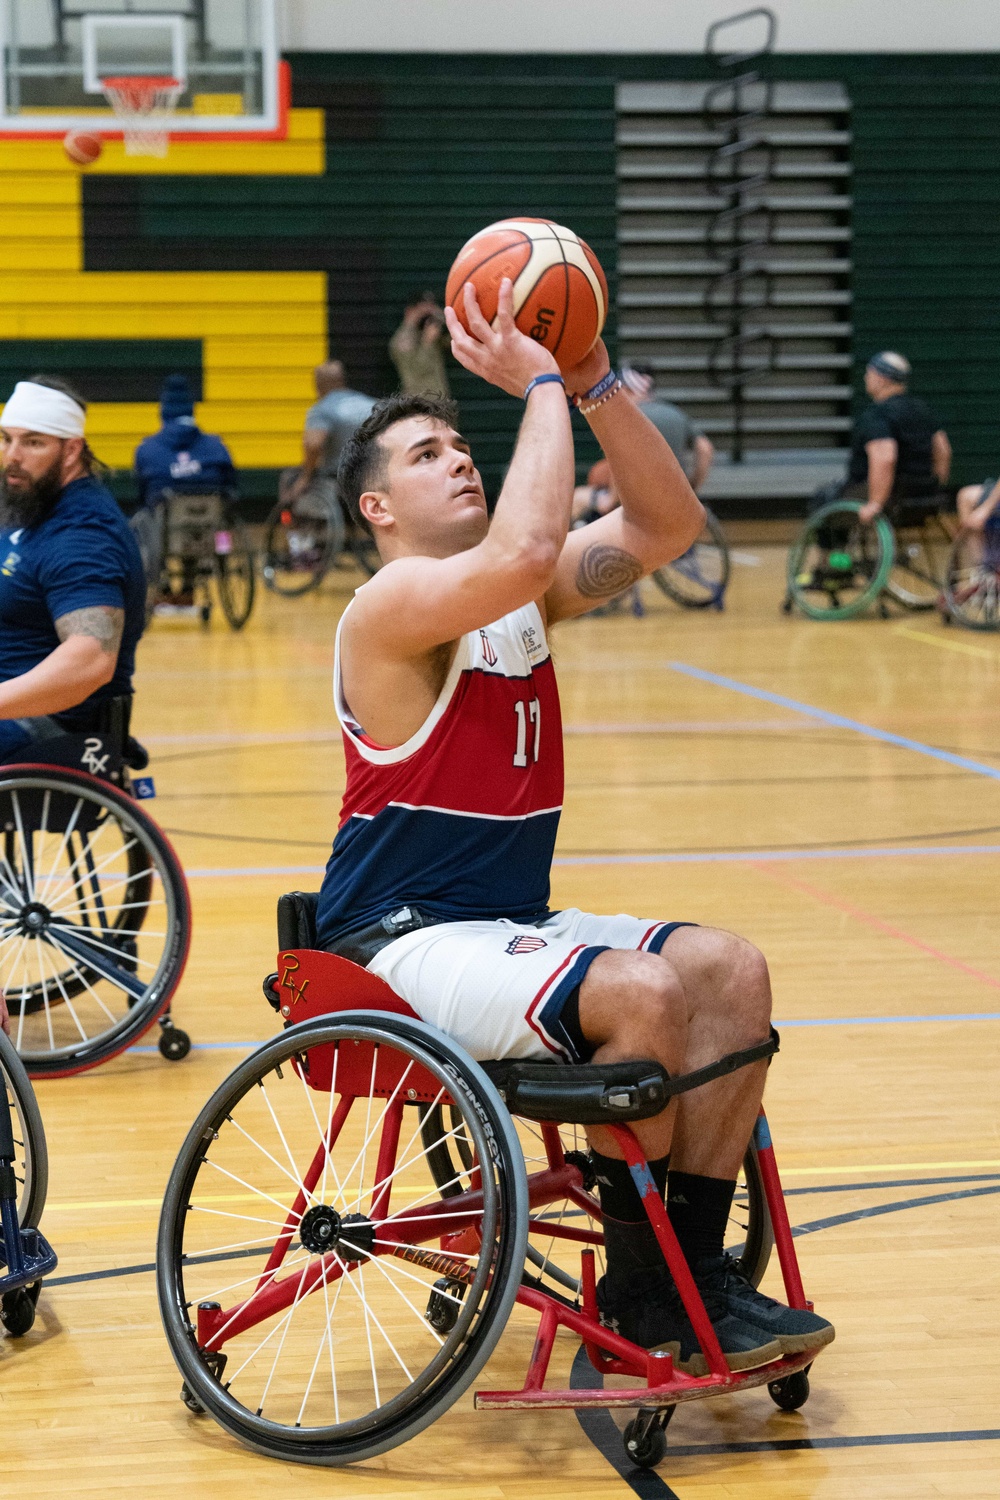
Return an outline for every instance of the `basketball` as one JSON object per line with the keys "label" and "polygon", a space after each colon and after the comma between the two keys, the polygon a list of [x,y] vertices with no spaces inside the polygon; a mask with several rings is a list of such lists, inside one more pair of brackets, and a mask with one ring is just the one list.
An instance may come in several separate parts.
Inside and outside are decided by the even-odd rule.
{"label": "basketball", "polygon": [[99,136],[88,133],[71,131],[65,135],[63,144],[66,155],[73,162],[80,165],[89,165],[97,161],[102,152],[102,142]]}
{"label": "basketball", "polygon": [[505,276],[512,280],[516,324],[524,333],[548,347],[563,373],[573,368],[588,353],[602,332],[607,312],[608,286],[600,263],[589,246],[571,230],[546,219],[519,218],[498,222],[480,231],[465,244],[452,265],[446,285],[446,301],[467,328],[463,290],[466,281],[473,283],[484,317],[491,322],[496,317],[500,282]]}

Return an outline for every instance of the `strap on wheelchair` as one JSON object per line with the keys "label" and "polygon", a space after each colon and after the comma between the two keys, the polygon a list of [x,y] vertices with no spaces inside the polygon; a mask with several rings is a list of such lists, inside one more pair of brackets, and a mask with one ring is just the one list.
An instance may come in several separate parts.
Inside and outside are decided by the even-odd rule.
{"label": "strap on wheelchair", "polygon": [[726,1055],[714,1063],[687,1074],[670,1078],[667,1088],[670,1097],[686,1092],[759,1061],[770,1058],[780,1050],[780,1037],[776,1029],[771,1025],[768,1039],[751,1047]]}

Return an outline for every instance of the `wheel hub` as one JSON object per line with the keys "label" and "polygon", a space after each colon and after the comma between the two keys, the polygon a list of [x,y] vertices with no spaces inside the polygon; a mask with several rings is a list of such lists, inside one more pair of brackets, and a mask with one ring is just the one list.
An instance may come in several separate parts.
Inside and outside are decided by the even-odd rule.
{"label": "wheel hub", "polygon": [[23,906],[19,914],[19,925],[21,934],[30,937],[40,936],[46,931],[51,921],[52,914],[49,908],[41,902],[31,901]]}
{"label": "wheel hub", "polygon": [[375,1227],[367,1217],[356,1213],[344,1216],[328,1205],[317,1204],[304,1215],[299,1226],[299,1236],[304,1247],[313,1254],[324,1254],[338,1249],[343,1259],[350,1262],[366,1260],[374,1247]]}

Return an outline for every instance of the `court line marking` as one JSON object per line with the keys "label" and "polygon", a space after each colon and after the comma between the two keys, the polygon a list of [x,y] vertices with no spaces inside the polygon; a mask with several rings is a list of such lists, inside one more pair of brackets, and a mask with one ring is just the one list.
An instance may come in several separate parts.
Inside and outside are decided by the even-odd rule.
{"label": "court line marking", "polygon": [[681,675],[795,712],[805,717],[832,727],[848,730],[873,740],[908,750],[1000,782],[1000,770],[968,757],[934,747],[923,742],[887,731],[851,718],[683,662],[669,661],[665,665]]}
{"label": "court line marking", "polygon": [[882,934],[904,943],[916,950],[994,989],[1000,990],[1000,980],[884,921],[865,910],[807,883],[782,876],[763,862],[756,862],[753,867],[783,888],[807,895],[818,902],[848,915],[857,921]]}
{"label": "court line marking", "polygon": [[1000,655],[983,647],[957,640],[940,638],[928,632],[920,631],[908,626],[896,626],[893,630],[894,634],[934,645],[938,648],[987,659],[1000,666]]}

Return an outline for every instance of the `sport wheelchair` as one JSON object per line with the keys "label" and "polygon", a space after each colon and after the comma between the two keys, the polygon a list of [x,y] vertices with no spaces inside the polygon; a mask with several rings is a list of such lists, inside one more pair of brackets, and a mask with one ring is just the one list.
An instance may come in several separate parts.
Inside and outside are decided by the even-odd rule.
{"label": "sport wheelchair", "polygon": [[300,471],[293,469],[283,472],[279,484],[279,497],[266,522],[262,574],[265,584],[271,591],[286,597],[297,597],[319,586],[328,572],[343,556],[352,561],[368,576],[373,576],[382,563],[373,539],[344,514],[335,483],[330,477],[316,475],[302,494],[293,497],[291,492]]}
{"label": "sport wheelchair", "polygon": [[888,617],[888,600],[909,611],[927,611],[937,606],[944,584],[947,557],[955,531],[946,518],[953,499],[944,491],[924,498],[892,501],[874,522],[864,524],[858,518],[861,502],[835,498],[812,514],[788,553],[787,590],[781,609],[787,614],[796,606],[811,620],[843,620],[854,618],[876,603],[882,618]]}
{"label": "sport wheelchair", "polygon": [[[635,1412],[624,1434],[629,1460],[652,1467],[665,1453],[665,1429],[677,1403],[763,1384],[781,1409],[797,1410],[809,1395],[808,1372],[817,1350],[784,1355],[762,1368],[736,1374],[727,1366],[630,1124],[661,1112],[669,1098],[776,1051],[777,1038],[684,1077],[670,1078],[656,1062],[564,1067],[521,1061],[477,1063],[366,970],[314,947],[315,897],[296,892],[279,900],[279,969],[264,982],[265,995],[285,1021],[285,1032],[262,1046],[228,1077],[197,1116],[170,1176],[159,1226],[157,1269],[160,1309],[171,1351],[183,1377],[181,1399],[257,1452],[282,1460],[333,1466],[367,1459],[413,1438],[456,1402],[490,1358],[516,1306],[540,1318],[522,1386],[476,1392],[477,1408],[622,1408]],[[596,1185],[582,1127],[596,1122],[611,1128],[630,1166],[701,1347],[703,1374],[682,1374],[668,1352],[649,1352],[599,1324],[595,1291],[603,1239]],[[730,1249],[756,1285],[776,1244],[788,1302],[807,1308],[766,1122],[762,1113],[744,1164],[730,1229]],[[560,1328],[581,1340],[598,1375],[631,1377],[631,1389],[549,1387],[546,1378]],[[527,1353],[525,1324],[516,1317],[511,1332]]]}
{"label": "sport wheelchair", "polygon": [[0,1103],[0,1265],[5,1268],[0,1274],[0,1322],[10,1336],[20,1337],[31,1329],[43,1278],[57,1266],[56,1256],[38,1228],[46,1197],[48,1169],[44,1129],[32,1086],[14,1047],[5,1033],[0,1029],[0,1074],[5,1098]]}
{"label": "sport wheelchair", "polygon": [[1000,527],[993,525],[980,532],[962,528],[955,538],[946,569],[943,594],[939,607],[945,623],[956,622],[970,629],[1000,631]]}
{"label": "sport wheelchair", "polygon": [[0,986],[6,995],[13,1041],[31,1076],[62,1076],[84,1071],[123,1052],[159,1021],[159,1050],[168,1060],[179,1060],[190,1051],[190,1037],[171,1022],[170,1003],[184,970],[190,938],[190,904],[183,870],[167,838],[132,793],[152,795],[149,778],[133,783],[129,771],[146,769],[148,754],[128,733],[131,699],[118,697],[105,706],[98,730],[35,740],[0,766]]}
{"label": "sport wheelchair", "polygon": [[254,557],[247,528],[235,512],[234,498],[218,492],[184,493],[167,490],[153,509],[143,508],[133,515],[130,522],[142,555],[147,582],[147,620],[159,605],[192,610],[206,625],[210,622],[213,604],[212,582],[227,621],[233,630],[241,630],[251,615],[255,593]]}
{"label": "sport wheelchair", "polygon": [[683,607],[696,609],[713,608],[722,611],[731,568],[729,550],[724,531],[716,515],[706,505],[704,527],[700,536],[686,552],[664,567],[654,571],[650,576],[662,593]]}

